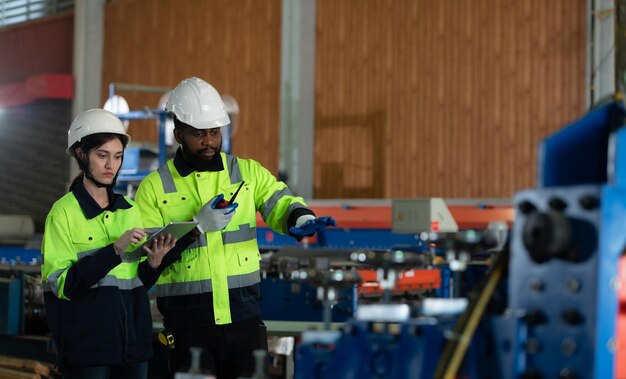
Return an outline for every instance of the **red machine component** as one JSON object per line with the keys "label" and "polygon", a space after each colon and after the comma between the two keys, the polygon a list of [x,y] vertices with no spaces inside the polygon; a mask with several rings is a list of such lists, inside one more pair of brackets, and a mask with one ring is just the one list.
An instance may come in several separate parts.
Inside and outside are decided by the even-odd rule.
{"label": "red machine component", "polygon": [[626,379],[626,256],[623,255],[620,259],[619,266],[619,280],[618,303],[618,309],[616,331],[616,349],[614,363],[615,361],[615,379]]}
{"label": "red machine component", "polygon": [[[433,269],[429,270],[423,269],[404,270],[400,275],[395,286],[392,291],[398,293],[421,290],[438,289],[441,285],[441,275],[439,270]],[[357,270],[363,280],[358,289],[359,295],[366,295],[376,293],[383,293],[379,285],[376,272],[371,270]]]}

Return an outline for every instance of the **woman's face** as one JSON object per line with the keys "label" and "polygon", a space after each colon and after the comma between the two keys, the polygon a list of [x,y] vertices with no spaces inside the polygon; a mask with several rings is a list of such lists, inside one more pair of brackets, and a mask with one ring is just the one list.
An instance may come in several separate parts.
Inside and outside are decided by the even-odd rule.
{"label": "woman's face", "polygon": [[98,182],[106,185],[111,184],[122,164],[123,152],[123,143],[117,138],[113,138],[97,148],[92,149],[89,153],[89,168],[92,175]]}

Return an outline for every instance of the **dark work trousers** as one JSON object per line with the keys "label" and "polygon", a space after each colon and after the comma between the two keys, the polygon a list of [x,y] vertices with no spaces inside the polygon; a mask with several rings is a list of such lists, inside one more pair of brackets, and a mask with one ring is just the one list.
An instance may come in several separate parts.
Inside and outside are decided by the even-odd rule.
{"label": "dark work trousers", "polygon": [[170,330],[174,336],[175,347],[170,353],[170,372],[173,379],[176,372],[187,372],[191,365],[190,347],[198,347],[202,348],[200,368],[203,373],[212,374],[218,379],[235,379],[239,377],[251,377],[255,369],[255,360],[252,352],[257,349],[268,350],[266,327],[260,317],[246,320],[224,325],[215,325],[207,327]]}
{"label": "dark work trousers", "polygon": [[148,362],[141,362],[141,363],[118,365],[114,366],[86,366],[82,367],[78,366],[70,367],[66,368],[63,373],[63,379],[143,379],[147,378],[148,370]]}

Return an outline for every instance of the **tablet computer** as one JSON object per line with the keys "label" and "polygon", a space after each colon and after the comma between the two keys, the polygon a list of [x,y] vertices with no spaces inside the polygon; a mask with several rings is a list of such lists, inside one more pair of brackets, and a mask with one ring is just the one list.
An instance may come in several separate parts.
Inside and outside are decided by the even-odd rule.
{"label": "tablet computer", "polygon": [[154,239],[171,234],[173,238],[179,239],[186,235],[190,231],[196,227],[198,223],[194,221],[187,222],[172,222],[160,228],[145,229],[149,234],[146,240],[138,244],[134,249],[127,253],[127,261],[134,261],[146,255],[146,251],[142,247],[151,245]]}

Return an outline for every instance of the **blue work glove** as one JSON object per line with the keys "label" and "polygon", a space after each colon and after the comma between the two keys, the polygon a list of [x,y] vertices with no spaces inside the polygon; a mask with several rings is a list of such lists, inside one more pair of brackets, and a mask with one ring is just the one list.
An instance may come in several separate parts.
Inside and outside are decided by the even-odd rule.
{"label": "blue work glove", "polygon": [[198,212],[193,218],[194,221],[199,222],[197,228],[203,233],[221,230],[230,222],[238,205],[238,203],[229,204],[222,207],[218,207],[218,203],[223,200],[224,195],[220,194],[207,202]]}
{"label": "blue work glove", "polygon": [[316,218],[310,215],[305,215],[298,218],[295,226],[289,228],[290,235],[294,236],[298,241],[301,241],[303,237],[311,237],[316,233],[324,230],[330,226],[336,226],[335,220],[331,217],[320,217]]}

